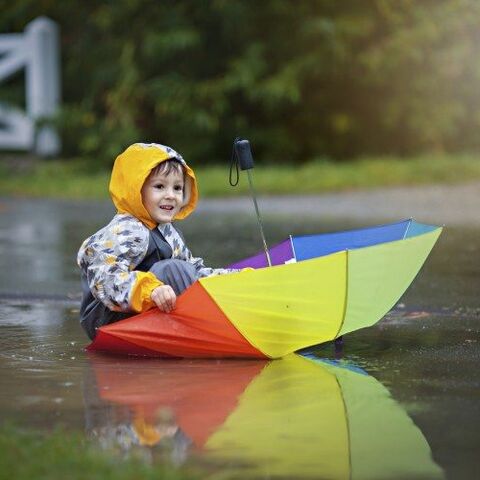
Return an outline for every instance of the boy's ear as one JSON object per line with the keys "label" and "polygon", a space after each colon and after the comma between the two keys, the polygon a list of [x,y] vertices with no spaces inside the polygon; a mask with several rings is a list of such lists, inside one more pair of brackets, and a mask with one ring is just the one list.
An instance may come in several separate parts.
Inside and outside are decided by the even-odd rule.
{"label": "boy's ear", "polygon": [[190,201],[192,188],[192,179],[187,175],[185,175],[184,185],[183,196],[182,208],[188,205]]}

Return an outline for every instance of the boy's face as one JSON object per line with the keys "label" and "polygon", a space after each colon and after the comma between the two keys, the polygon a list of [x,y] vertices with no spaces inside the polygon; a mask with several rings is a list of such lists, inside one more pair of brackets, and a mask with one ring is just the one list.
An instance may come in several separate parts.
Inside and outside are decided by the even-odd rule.
{"label": "boy's face", "polygon": [[153,220],[159,224],[170,223],[181,208],[183,203],[184,179],[183,173],[175,170],[166,175],[152,172],[147,178],[143,184],[141,192],[143,204]]}

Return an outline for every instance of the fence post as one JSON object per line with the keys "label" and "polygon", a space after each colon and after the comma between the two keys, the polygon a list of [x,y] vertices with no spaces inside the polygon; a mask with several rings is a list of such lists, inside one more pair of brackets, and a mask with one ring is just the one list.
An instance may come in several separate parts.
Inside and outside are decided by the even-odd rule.
{"label": "fence post", "polygon": [[[0,102],[0,148],[16,150],[30,150],[33,148],[34,128],[33,121],[21,110],[12,106]],[[0,35],[0,78],[0,82],[5,81],[25,66],[28,60],[27,48],[24,34],[14,33]]]}
{"label": "fence post", "polygon": [[25,30],[26,41],[29,59],[26,63],[26,95],[27,115],[36,123],[34,149],[39,156],[53,156],[59,154],[61,147],[60,139],[54,127],[47,122],[58,112],[60,97],[59,41],[58,27],[53,21],[45,17],[39,17],[28,24]]}

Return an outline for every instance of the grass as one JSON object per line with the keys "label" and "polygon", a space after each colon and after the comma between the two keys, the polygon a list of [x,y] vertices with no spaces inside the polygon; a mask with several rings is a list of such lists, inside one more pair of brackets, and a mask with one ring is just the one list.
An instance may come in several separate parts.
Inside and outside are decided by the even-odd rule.
{"label": "grass", "polygon": [[[255,168],[254,179],[256,191],[264,195],[315,194],[327,192],[393,186],[467,182],[480,179],[480,158],[473,155],[424,155],[406,159],[391,157],[362,158],[354,162],[335,163],[326,161],[314,161],[300,166],[286,165],[260,165]],[[80,159],[46,161],[35,163],[26,169],[17,170],[0,165],[0,196],[51,197],[77,199],[108,199],[108,184],[110,173],[106,171],[89,171]],[[196,168],[202,198],[248,195],[248,183],[245,172],[241,172],[240,184],[234,188],[229,185],[228,178],[229,165]]]}
{"label": "grass", "polygon": [[144,480],[186,480],[200,477],[184,469],[163,465],[150,465],[137,459],[125,459],[121,460],[116,456],[94,447],[85,440],[82,436],[57,430],[48,435],[27,430],[21,430],[10,425],[2,425],[0,429],[0,478],[4,479],[27,480],[65,480],[87,480],[125,480],[129,479]]}

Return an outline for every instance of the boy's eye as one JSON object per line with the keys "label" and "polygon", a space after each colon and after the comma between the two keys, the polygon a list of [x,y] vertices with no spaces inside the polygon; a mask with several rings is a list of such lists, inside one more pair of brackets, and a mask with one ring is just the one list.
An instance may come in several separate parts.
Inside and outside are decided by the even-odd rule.
{"label": "boy's eye", "polygon": [[156,184],[155,183],[154,188],[159,189],[165,188],[164,187],[164,185],[162,184]]}
{"label": "boy's eye", "polygon": [[181,185],[177,185],[174,187],[175,191],[183,191],[183,186]]}

